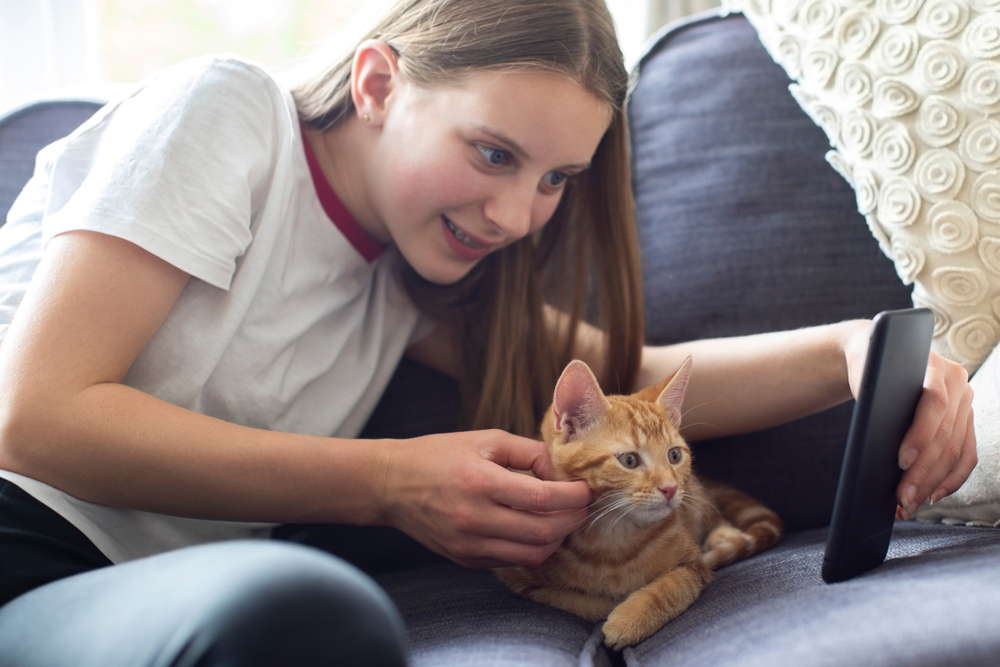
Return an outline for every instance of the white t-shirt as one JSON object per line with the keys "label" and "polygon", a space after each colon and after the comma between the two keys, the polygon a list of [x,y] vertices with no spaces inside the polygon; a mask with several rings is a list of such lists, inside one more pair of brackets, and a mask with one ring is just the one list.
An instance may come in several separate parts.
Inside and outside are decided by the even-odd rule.
{"label": "white t-shirt", "polygon": [[[293,99],[267,72],[250,62],[229,55],[202,57],[168,68],[141,84],[129,97],[108,104],[78,130],[39,152],[34,176],[14,204],[0,233],[0,340],[4,337],[49,238],[71,230],[93,230],[126,239],[192,275],[168,317],[128,371],[123,383],[175,405],[241,425],[277,431],[347,438],[357,437],[377,403],[406,347],[430,329],[400,286],[395,266],[402,260],[393,248],[384,252],[345,211],[320,173],[315,182]],[[2,470],[0,474],[69,520],[115,563],[187,545],[222,539],[266,535],[272,525],[187,519],[87,503],[40,482]]]}

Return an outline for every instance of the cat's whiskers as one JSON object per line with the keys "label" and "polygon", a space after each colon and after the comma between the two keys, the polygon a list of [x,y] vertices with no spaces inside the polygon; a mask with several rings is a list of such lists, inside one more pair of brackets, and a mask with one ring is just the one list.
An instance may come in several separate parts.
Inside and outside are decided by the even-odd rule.
{"label": "cat's whiskers", "polygon": [[593,525],[606,515],[619,509],[629,503],[630,499],[626,497],[623,497],[603,508],[593,517],[590,523]]}
{"label": "cat's whiskers", "polygon": [[706,499],[695,493],[684,493],[684,501],[689,499],[696,502],[699,502],[706,506],[710,507],[714,510],[718,512],[718,510],[711,502]]}
{"label": "cat's whiskers", "polygon": [[704,512],[709,509],[713,511],[722,519],[722,515],[719,509],[712,503],[698,495],[693,493],[686,493],[682,500],[682,504],[687,503],[691,509],[699,512],[699,516],[704,517]]}
{"label": "cat's whiskers", "polygon": [[687,428],[702,425],[711,427],[717,429],[720,433],[725,434],[724,430],[716,425],[708,422],[694,422],[696,423],[686,424],[682,426],[678,429],[678,433],[680,433]]}
{"label": "cat's whiskers", "polygon": [[698,405],[690,407],[689,409],[683,412],[681,416],[681,420],[683,420],[683,417],[692,411],[698,408],[711,404],[720,400],[725,396],[725,392],[714,400],[704,402]]}
{"label": "cat's whiskers", "polygon": [[697,515],[699,521],[704,521],[706,512],[705,508],[692,502],[689,502],[687,498],[683,498],[681,504],[681,506],[689,508],[693,512]]}
{"label": "cat's whiskers", "polygon": [[603,497],[592,505],[603,502],[607,502],[608,499],[617,496],[622,496],[609,503],[606,507],[602,507],[594,516],[590,518],[589,522],[586,528],[588,531],[604,517],[610,513],[614,512],[631,503],[631,497],[627,492],[621,491],[617,491]]}
{"label": "cat's whiskers", "polygon": [[623,512],[617,516],[607,528],[605,531],[605,534],[611,534],[616,524],[618,523],[626,516],[631,512],[638,509],[639,505],[634,504],[624,512]]}

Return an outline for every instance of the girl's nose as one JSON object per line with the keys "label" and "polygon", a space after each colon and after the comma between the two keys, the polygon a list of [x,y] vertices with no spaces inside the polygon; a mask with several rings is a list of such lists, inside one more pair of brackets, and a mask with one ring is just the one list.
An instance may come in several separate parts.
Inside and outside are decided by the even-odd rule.
{"label": "girl's nose", "polygon": [[529,189],[521,184],[515,184],[487,200],[484,210],[487,219],[500,229],[508,240],[522,238],[530,232],[535,191],[534,185]]}

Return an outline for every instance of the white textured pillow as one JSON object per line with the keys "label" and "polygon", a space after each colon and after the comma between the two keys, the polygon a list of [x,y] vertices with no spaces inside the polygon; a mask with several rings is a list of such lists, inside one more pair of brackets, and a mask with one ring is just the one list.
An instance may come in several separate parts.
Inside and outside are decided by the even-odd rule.
{"label": "white textured pillow", "polygon": [[789,87],[794,97],[827,135],[833,148],[826,159],[854,187],[859,208],[881,248],[893,261],[904,284],[914,284],[913,304],[930,308],[936,316],[934,351],[975,371],[1000,340],[1000,61],[1000,0],[726,0],[729,7],[744,12],[772,56],[796,82]]}
{"label": "white textured pillow", "polygon": [[913,303],[935,312],[934,352],[963,364],[972,374],[990,357],[982,373],[973,377],[975,418],[980,463],[967,483],[953,496],[916,514],[920,520],[1000,526],[1000,352],[990,356],[1000,339],[1000,0],[723,0],[728,8],[743,12],[755,28],[764,46],[795,82],[788,87],[799,104],[826,133],[833,148],[826,159],[855,189],[858,206],[883,251],[892,259],[903,284],[913,284]]}

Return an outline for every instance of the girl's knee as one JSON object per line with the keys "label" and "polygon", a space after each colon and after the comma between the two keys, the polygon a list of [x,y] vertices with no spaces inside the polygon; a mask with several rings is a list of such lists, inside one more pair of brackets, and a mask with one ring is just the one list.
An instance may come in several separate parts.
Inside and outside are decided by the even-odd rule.
{"label": "girl's knee", "polygon": [[215,580],[205,584],[214,590],[189,633],[183,633],[178,648],[179,665],[237,664],[244,665],[405,665],[405,628],[387,595],[366,575],[349,564],[314,549],[289,544],[244,542],[213,545],[199,549],[212,550],[211,559],[224,567],[215,573]]}

